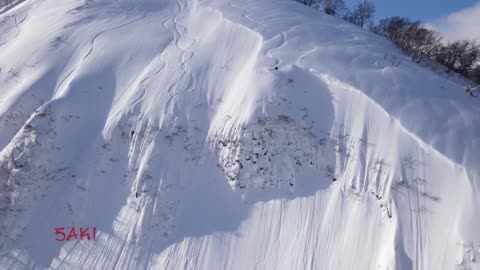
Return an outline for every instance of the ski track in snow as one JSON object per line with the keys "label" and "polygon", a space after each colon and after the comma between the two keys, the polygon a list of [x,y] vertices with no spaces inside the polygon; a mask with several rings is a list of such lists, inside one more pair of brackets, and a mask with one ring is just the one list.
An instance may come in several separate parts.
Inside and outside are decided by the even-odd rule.
{"label": "ski track in snow", "polygon": [[[13,18],[0,45],[9,50],[0,59],[11,71],[0,74],[0,85],[8,90],[0,92],[0,135],[6,144],[0,151],[0,269],[286,269],[480,269],[480,204],[478,186],[480,182],[479,103],[463,94],[461,81],[445,78],[411,61],[388,42],[353,26],[287,0],[270,1],[188,0],[154,1],[150,0],[86,1],[95,8],[74,8],[75,1],[66,0],[54,13],[45,11],[58,5],[54,0],[45,0],[36,6],[32,0],[0,11],[0,19]],[[97,241],[54,242],[53,226],[98,226]],[[68,46],[48,50],[60,37]],[[23,53],[31,57],[14,59],[10,56]],[[41,26],[32,31],[27,27],[37,24]],[[44,24],[47,17],[52,25]]]}
{"label": "ski track in snow", "polygon": [[[86,60],[91,54],[94,50],[94,45],[96,40],[102,36],[104,34],[111,31],[122,28],[139,21],[145,18],[148,15],[144,15],[144,16],[126,23],[122,24],[112,28],[107,29],[96,34],[90,43],[90,48],[88,52],[82,57],[82,60]],[[57,87],[54,93],[56,93],[74,72],[78,69],[78,64],[71,69],[60,82]],[[63,70],[68,63],[67,61],[64,66]]]}
{"label": "ski track in snow", "polygon": [[13,36],[2,43],[0,43],[0,47],[8,43],[16,38],[20,35],[21,31],[20,24],[24,22],[28,17],[28,14],[20,21],[17,20],[17,16],[13,15],[15,27],[17,31],[16,32]]}
{"label": "ski track in snow", "polygon": [[270,40],[269,42],[273,42],[278,36],[280,39],[279,43],[270,47],[267,47],[264,51],[264,56],[267,57],[274,59],[274,61],[275,61],[273,66],[278,66],[281,64],[279,59],[275,58],[271,55],[271,52],[276,49],[280,49],[281,47],[285,45],[286,38],[286,34],[283,32],[281,32]]}
{"label": "ski track in snow", "polygon": [[94,49],[95,41],[101,36],[106,33],[129,25],[139,21],[145,18],[147,16],[146,14],[141,17],[128,22],[117,26],[112,28],[107,29],[96,34],[90,43],[90,48],[88,52],[84,55],[82,59],[84,60],[88,57],[90,56]]}
{"label": "ski track in snow", "polygon": [[[195,52],[193,50],[191,55],[185,60],[185,56],[188,50],[195,45],[195,39],[190,46],[191,47],[183,48],[180,46],[180,42],[185,31],[186,31],[186,27],[178,22],[179,18],[179,15],[175,15],[172,20],[176,34],[174,32],[170,32],[173,34],[175,42],[175,46],[181,51],[179,60],[181,64],[181,68],[183,72],[181,79],[186,75],[190,77],[193,85],[183,91],[172,93],[170,90],[174,89],[178,86],[172,85],[168,91],[170,96],[166,103],[166,109],[170,108],[171,102],[178,96],[187,94],[193,91],[196,87],[196,80],[195,76],[191,73],[189,69],[188,62],[195,56]],[[176,14],[183,14],[187,10],[188,6],[187,4],[182,4],[181,0],[175,0],[178,7]],[[181,27],[184,30],[180,30]],[[188,1],[185,2],[188,3]]]}

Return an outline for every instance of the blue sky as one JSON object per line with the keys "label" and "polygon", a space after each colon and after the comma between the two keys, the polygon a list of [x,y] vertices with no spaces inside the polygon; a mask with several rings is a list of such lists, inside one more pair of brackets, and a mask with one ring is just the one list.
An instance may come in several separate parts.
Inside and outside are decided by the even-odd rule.
{"label": "blue sky", "polygon": [[[397,15],[411,18],[412,19],[420,19],[423,21],[430,21],[435,20],[455,12],[472,6],[477,3],[480,3],[480,0],[371,0],[376,6],[377,10],[376,19],[379,19]],[[350,8],[361,0],[345,0]]]}
{"label": "blue sky", "polygon": [[[444,41],[451,41],[464,39],[480,41],[480,0],[371,0],[376,6],[376,13],[375,20],[377,23],[379,19],[394,16],[400,16],[407,17],[414,20],[419,19],[425,23],[429,27],[441,33],[444,37]],[[350,8],[362,0],[345,0]]]}

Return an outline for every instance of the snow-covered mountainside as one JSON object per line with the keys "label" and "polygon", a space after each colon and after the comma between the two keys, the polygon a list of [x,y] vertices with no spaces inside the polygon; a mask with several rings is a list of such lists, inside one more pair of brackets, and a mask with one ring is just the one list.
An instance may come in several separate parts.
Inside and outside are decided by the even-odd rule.
{"label": "snow-covered mountainside", "polygon": [[[0,12],[0,269],[390,269],[480,269],[480,102],[464,93],[462,86],[412,62],[389,42],[345,22],[287,0],[26,0]],[[97,228],[96,240],[55,241],[57,227]]]}

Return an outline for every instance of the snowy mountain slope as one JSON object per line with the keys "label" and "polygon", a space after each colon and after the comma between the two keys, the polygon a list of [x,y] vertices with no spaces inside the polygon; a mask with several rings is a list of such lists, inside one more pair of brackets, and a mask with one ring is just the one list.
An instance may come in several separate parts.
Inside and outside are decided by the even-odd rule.
{"label": "snowy mountain slope", "polygon": [[[480,198],[480,109],[478,101],[464,94],[461,86],[411,62],[389,42],[353,26],[290,1],[156,0],[97,0],[77,1],[27,0],[0,14],[0,269],[352,269],[480,269]],[[55,242],[55,227],[97,227],[97,241]]]}

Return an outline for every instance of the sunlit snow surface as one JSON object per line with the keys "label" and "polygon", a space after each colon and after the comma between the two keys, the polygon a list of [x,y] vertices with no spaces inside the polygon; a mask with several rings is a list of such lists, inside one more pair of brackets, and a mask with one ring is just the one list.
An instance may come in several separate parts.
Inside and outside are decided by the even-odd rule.
{"label": "sunlit snow surface", "polygon": [[[26,0],[0,14],[0,269],[435,269],[480,269],[480,100],[467,96],[459,83],[413,63],[389,42],[340,20],[288,0],[86,0]],[[97,241],[55,242],[54,227],[98,227]]]}

